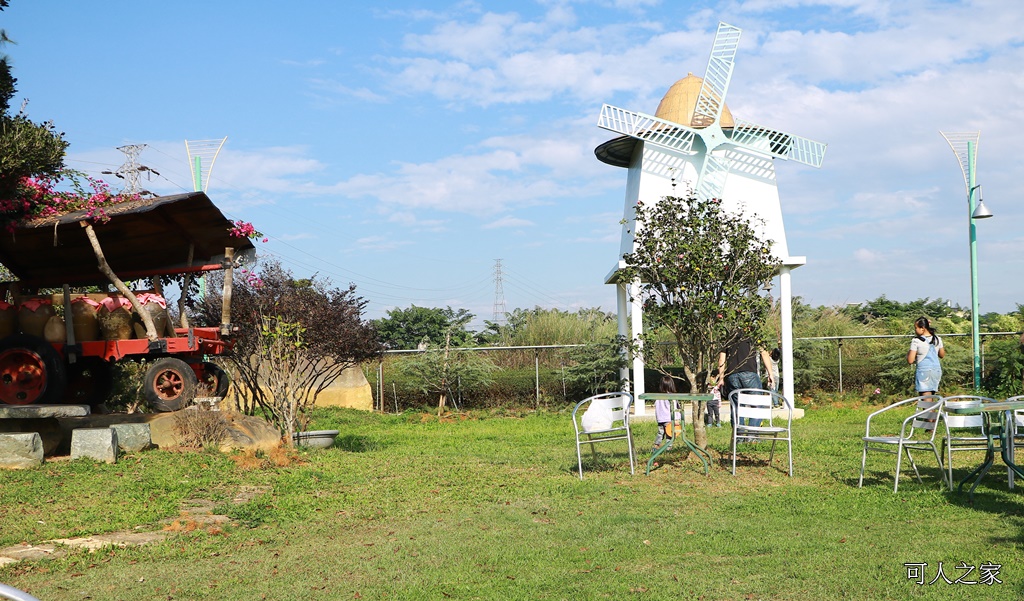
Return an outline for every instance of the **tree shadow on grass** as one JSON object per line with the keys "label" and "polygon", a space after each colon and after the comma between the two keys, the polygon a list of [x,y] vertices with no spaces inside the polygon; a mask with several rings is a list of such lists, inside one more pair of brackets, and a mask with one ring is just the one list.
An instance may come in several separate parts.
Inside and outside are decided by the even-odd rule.
{"label": "tree shadow on grass", "polygon": [[349,434],[338,436],[335,440],[334,447],[339,448],[346,451],[358,453],[373,451],[382,449],[384,445],[378,440],[363,436]]}

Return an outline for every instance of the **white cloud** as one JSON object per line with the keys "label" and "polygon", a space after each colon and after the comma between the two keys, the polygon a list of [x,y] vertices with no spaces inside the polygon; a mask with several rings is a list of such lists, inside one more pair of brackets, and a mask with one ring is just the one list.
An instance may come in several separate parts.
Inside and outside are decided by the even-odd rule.
{"label": "white cloud", "polygon": [[397,237],[379,236],[369,236],[355,240],[351,247],[347,248],[347,252],[386,251],[395,250],[413,244],[413,242],[409,240]]}
{"label": "white cloud", "polygon": [[483,229],[509,228],[524,227],[528,227],[536,225],[534,222],[524,219],[510,216],[506,216],[497,220],[487,223],[482,226]]}

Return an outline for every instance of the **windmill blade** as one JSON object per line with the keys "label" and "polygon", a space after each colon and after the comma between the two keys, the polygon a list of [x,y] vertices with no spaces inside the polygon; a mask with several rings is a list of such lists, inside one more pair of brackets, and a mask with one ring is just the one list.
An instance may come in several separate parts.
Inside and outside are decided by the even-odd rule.
{"label": "windmill blade", "polygon": [[827,145],[822,143],[737,119],[731,137],[731,141],[734,145],[770,155],[774,157],[798,162],[818,168],[822,164]]}
{"label": "windmill blade", "polygon": [[713,198],[721,198],[727,176],[730,170],[731,160],[708,152],[701,168],[696,193],[697,197],[702,200],[709,200]]}
{"label": "windmill blade", "polygon": [[692,118],[691,125],[695,127],[705,127],[718,120],[722,112],[734,67],[734,61],[741,32],[739,28],[721,22],[715,37],[712,51]]}
{"label": "windmill blade", "polygon": [[696,132],[684,126],[652,116],[623,109],[605,104],[602,108],[597,125],[602,128],[642,140],[668,149],[686,153],[692,153],[692,147]]}

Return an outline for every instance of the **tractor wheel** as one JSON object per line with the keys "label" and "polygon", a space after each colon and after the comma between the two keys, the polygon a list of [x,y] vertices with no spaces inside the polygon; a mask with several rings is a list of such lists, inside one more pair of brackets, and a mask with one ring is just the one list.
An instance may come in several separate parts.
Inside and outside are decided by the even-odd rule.
{"label": "tractor wheel", "polygon": [[22,334],[15,334],[0,340],[0,403],[13,405],[42,404],[55,403],[61,400],[66,383],[66,376],[64,360],[51,344],[38,337]]}
{"label": "tractor wheel", "polygon": [[230,385],[230,378],[226,372],[219,366],[210,362],[204,362],[202,365],[202,375],[200,378],[199,389],[196,396],[222,398],[226,396]]}
{"label": "tractor wheel", "polygon": [[65,395],[67,402],[75,404],[86,404],[94,407],[102,404],[114,390],[113,365],[101,359],[79,359],[76,363],[68,365],[67,388]]}
{"label": "tractor wheel", "polygon": [[157,411],[164,412],[176,411],[185,407],[195,398],[198,381],[196,374],[189,365],[182,360],[170,357],[166,357],[156,360],[146,372],[143,389],[145,396],[151,407]]}

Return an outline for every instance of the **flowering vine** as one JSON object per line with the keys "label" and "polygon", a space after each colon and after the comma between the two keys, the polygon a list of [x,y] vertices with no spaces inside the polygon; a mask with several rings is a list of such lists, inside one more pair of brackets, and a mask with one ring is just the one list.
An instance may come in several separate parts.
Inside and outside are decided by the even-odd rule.
{"label": "flowering vine", "polygon": [[54,217],[78,211],[85,211],[84,219],[103,221],[108,219],[104,209],[115,204],[140,198],[138,194],[114,194],[107,183],[76,170],[65,169],[54,175],[35,178],[25,177],[19,183],[15,197],[11,199],[0,199],[0,220],[8,232],[13,232],[17,222],[37,218]]}
{"label": "flowering vine", "polygon": [[243,238],[258,239],[262,238],[261,242],[266,243],[269,239],[256,229],[251,222],[239,220],[233,220],[231,229],[229,227],[229,235],[238,238]]}

